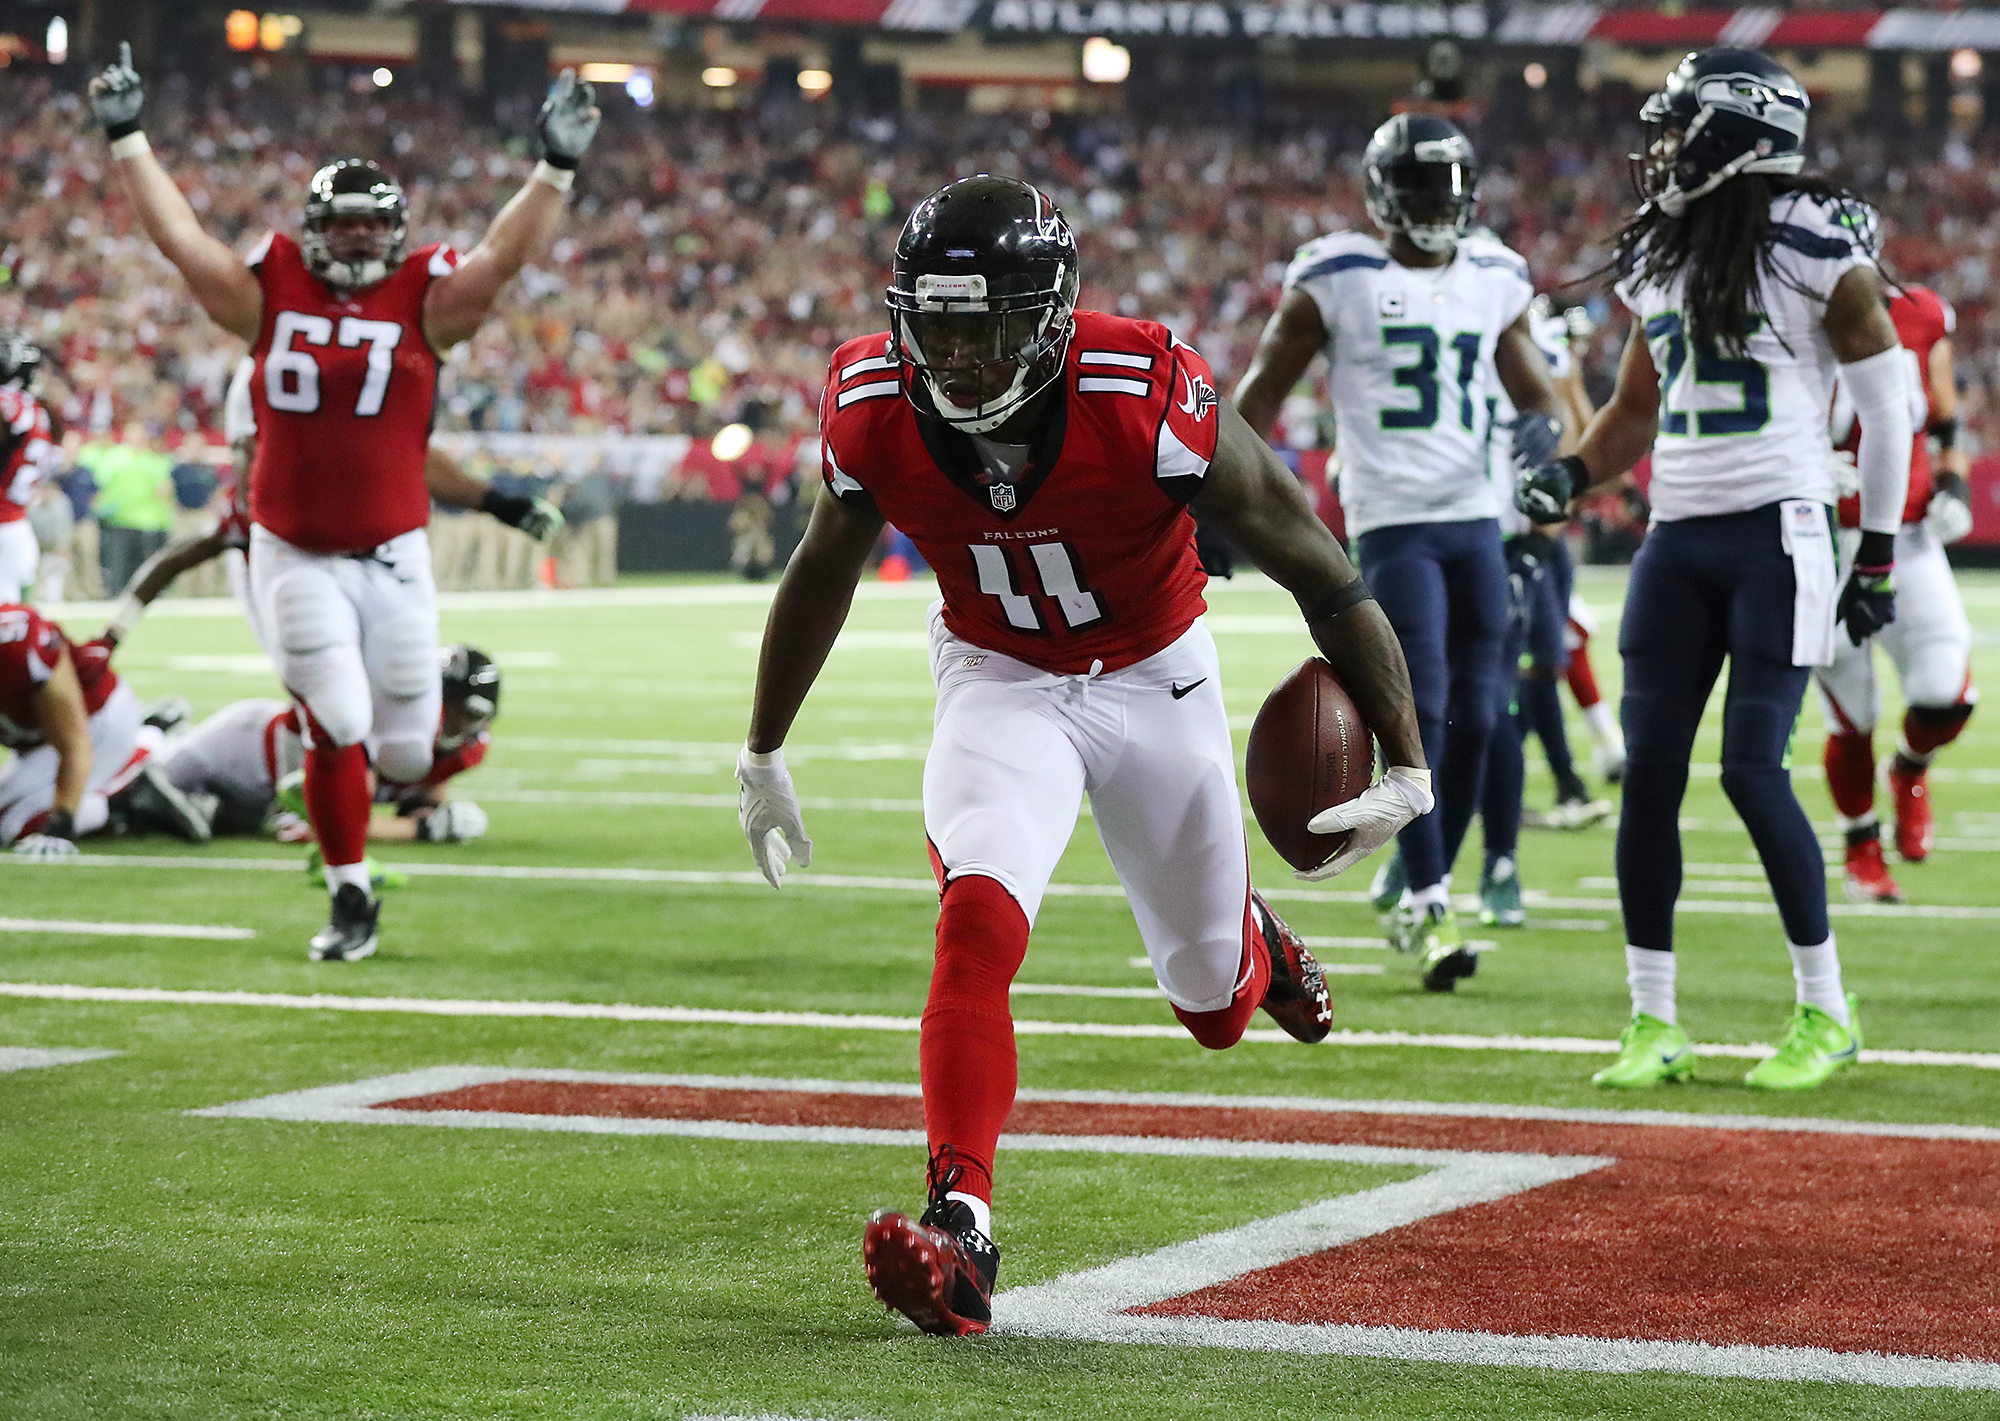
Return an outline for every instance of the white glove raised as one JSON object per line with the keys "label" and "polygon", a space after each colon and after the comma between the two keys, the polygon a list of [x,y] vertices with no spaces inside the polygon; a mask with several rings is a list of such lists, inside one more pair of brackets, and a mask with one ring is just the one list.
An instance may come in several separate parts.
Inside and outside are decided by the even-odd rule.
{"label": "white glove raised", "polygon": [[546,160],[559,167],[576,168],[578,160],[593,140],[601,120],[601,112],[594,105],[594,90],[591,84],[579,80],[574,70],[565,68],[553,83],[537,117],[536,128],[544,146]]}
{"label": "white glove raised", "polygon": [[1966,501],[1941,490],[1931,498],[1924,520],[1925,525],[1941,544],[1949,546],[1967,537],[1973,531],[1974,517],[1971,507]]}
{"label": "white glove raised", "polygon": [[750,751],[746,744],[739,752],[735,774],[741,786],[739,821],[760,870],[774,888],[779,888],[783,877],[794,857],[801,868],[810,866],[812,843],[805,832],[793,782],[785,765],[782,749],[763,754]]}
{"label": "white glove raised", "polygon": [[121,42],[118,62],[107,67],[88,83],[87,92],[93,115],[114,140],[135,129],[144,99],[143,83],[132,64],[130,42]]}
{"label": "white glove raised", "polygon": [[427,842],[468,842],[485,834],[489,824],[489,815],[474,802],[466,800],[447,800],[417,822],[417,838]]}
{"label": "white glove raised", "polygon": [[14,844],[12,850],[14,854],[33,858],[50,859],[74,856],[79,852],[76,844],[70,839],[58,836],[38,833],[25,836]]}
{"label": "white glove raised", "polygon": [[1845,449],[1832,449],[1828,457],[1827,468],[1834,480],[1836,496],[1841,499],[1857,496],[1861,488],[1861,479],[1854,453]]}
{"label": "white glove raised", "polygon": [[1306,825],[1312,832],[1323,834],[1353,831],[1348,846],[1321,867],[1308,871],[1295,871],[1295,877],[1308,881],[1319,881],[1336,875],[1375,852],[1417,817],[1434,808],[1430,770],[1391,765],[1379,781],[1353,799],[1319,813]]}

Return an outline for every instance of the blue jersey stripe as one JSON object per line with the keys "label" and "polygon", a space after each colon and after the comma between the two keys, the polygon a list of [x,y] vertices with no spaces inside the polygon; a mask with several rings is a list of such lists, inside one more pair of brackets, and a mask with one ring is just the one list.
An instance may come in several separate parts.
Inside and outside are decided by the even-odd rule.
{"label": "blue jersey stripe", "polygon": [[1780,243],[1813,258],[1829,260],[1845,257],[1853,251],[1853,242],[1843,237],[1816,233],[1795,224],[1779,222],[1772,225],[1773,236]]}
{"label": "blue jersey stripe", "polygon": [[1348,269],[1359,268],[1374,270],[1384,269],[1388,263],[1386,258],[1371,256],[1364,253],[1347,253],[1332,257],[1307,268],[1294,279],[1294,284],[1318,277],[1335,274]]}

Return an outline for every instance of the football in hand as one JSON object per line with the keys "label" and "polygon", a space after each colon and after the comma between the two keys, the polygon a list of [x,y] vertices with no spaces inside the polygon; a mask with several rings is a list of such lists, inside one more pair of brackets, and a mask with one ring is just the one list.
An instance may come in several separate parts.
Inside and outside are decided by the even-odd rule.
{"label": "football in hand", "polygon": [[1269,694],[1250,731],[1246,759],[1247,788],[1253,812],[1268,841],[1285,861],[1301,872],[1318,868],[1345,846],[1350,833],[1316,834],[1309,831],[1306,824],[1321,811],[1355,798],[1372,783],[1373,740],[1355,705],[1326,661],[1315,656],[1301,663]]}

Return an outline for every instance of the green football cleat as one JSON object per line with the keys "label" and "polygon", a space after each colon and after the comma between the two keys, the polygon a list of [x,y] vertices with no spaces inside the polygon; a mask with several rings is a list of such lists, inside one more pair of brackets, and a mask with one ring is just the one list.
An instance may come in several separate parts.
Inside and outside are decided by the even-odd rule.
{"label": "green football cleat", "polygon": [[274,808],[279,811],[289,812],[305,820],[308,816],[304,793],[304,770],[289,773],[277,782],[274,794]]}
{"label": "green football cleat", "polygon": [[1435,904],[1422,909],[1407,903],[1396,910],[1389,927],[1390,943],[1397,951],[1416,956],[1419,976],[1426,991],[1451,992],[1459,979],[1472,977],[1477,969],[1477,956],[1464,943],[1454,912],[1447,907]]}
{"label": "green football cleat", "polygon": [[[377,894],[385,890],[405,887],[409,881],[406,873],[389,869],[380,861],[370,856],[363,861],[367,869],[372,890]],[[310,886],[323,886],[325,865],[322,850],[315,844],[310,847],[306,856],[305,867]]]}
{"label": "green football cleat", "polygon": [[1407,880],[1399,850],[1392,848],[1391,852],[1375,875],[1369,890],[1371,904],[1378,914],[1388,914],[1395,910],[1401,900],[1407,885]]}
{"label": "green football cleat", "polygon": [[1770,1090],[1802,1090],[1816,1088],[1833,1075],[1855,1063],[1863,1043],[1855,995],[1847,996],[1851,1024],[1844,1027],[1822,1009],[1806,1004],[1798,1004],[1774,1056],[1758,1064],[1745,1077],[1746,1086]]}
{"label": "green football cleat", "polygon": [[1484,925],[1506,928],[1518,928],[1524,925],[1525,917],[1520,880],[1516,864],[1512,856],[1501,856],[1487,866],[1483,873],[1479,889],[1480,908],[1479,921]]}
{"label": "green football cleat", "polygon": [[1649,1089],[1671,1081],[1691,1079],[1696,1061],[1688,1037],[1680,1027],[1648,1014],[1634,1013],[1620,1037],[1620,1054],[1616,1062],[1591,1076],[1593,1085],[1610,1089]]}

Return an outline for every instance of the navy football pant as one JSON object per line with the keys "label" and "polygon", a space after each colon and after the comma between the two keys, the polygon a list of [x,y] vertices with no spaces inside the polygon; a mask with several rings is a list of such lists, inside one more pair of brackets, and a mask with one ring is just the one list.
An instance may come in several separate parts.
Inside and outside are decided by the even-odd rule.
{"label": "navy football pant", "polygon": [[1731,666],[1724,704],[1721,782],[1761,856],[1790,943],[1815,946],[1829,937],[1824,865],[1815,833],[1792,790],[1788,748],[1811,669],[1791,664],[1795,585],[1792,562],[1781,546],[1778,507],[1771,505],[1748,512],[1658,524],[1649,532],[1634,562],[1619,638],[1626,673],[1622,716],[1628,759],[1615,861],[1629,945],[1671,951],[1674,907],[1683,879],[1678,819],[1699,721],[1725,658]]}
{"label": "navy football pant", "polygon": [[[1480,798],[1485,863],[1489,868],[1498,858],[1516,856],[1525,790],[1524,723],[1520,716],[1519,694],[1526,681],[1515,681],[1515,702],[1498,716],[1489,739]],[[1518,605],[1503,647],[1503,666],[1514,666],[1521,659],[1523,625]]]}
{"label": "navy football pant", "polygon": [[1378,602],[1400,639],[1409,668],[1421,736],[1434,778],[1439,807],[1404,829],[1397,840],[1411,889],[1422,890],[1440,882],[1454,860],[1477,803],[1488,739],[1505,705],[1512,672],[1502,661],[1510,607],[1508,576],[1496,519],[1391,526],[1373,529],[1355,539],[1359,564]]}

